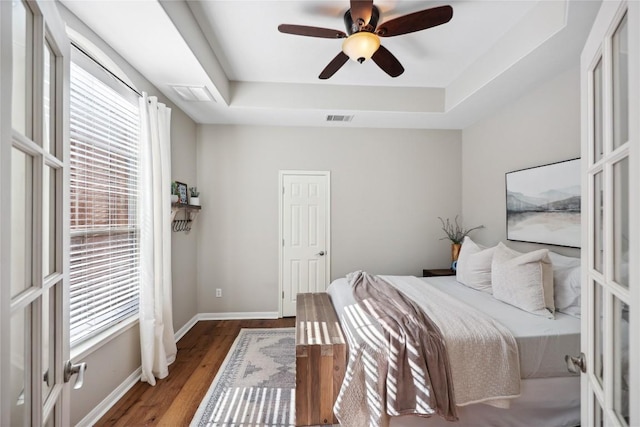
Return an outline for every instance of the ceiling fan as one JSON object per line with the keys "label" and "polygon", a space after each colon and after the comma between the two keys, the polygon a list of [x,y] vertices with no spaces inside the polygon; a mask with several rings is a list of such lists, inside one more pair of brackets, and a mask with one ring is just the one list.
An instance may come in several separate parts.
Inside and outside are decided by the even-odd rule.
{"label": "ceiling fan", "polygon": [[319,75],[319,79],[327,79],[334,75],[350,58],[360,63],[371,58],[382,70],[392,77],[396,77],[404,73],[404,68],[392,53],[380,44],[380,37],[391,37],[423,30],[446,23],[451,20],[453,13],[452,7],[447,5],[424,10],[401,16],[378,25],[378,20],[380,16],[379,9],[373,4],[373,0],[350,0],[350,8],[344,15],[344,22],[348,33],[338,30],[309,26],[285,24],[278,25],[278,30],[283,33],[313,37],[328,38],[344,38],[342,50],[325,68]]}

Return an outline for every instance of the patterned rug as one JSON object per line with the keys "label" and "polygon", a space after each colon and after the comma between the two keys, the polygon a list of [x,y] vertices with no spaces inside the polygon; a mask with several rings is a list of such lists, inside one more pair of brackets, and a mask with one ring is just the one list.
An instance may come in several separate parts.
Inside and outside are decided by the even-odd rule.
{"label": "patterned rug", "polygon": [[295,426],[295,328],[266,328],[264,329],[242,329],[236,339],[191,422],[190,426],[227,427],[261,426],[276,427]]}

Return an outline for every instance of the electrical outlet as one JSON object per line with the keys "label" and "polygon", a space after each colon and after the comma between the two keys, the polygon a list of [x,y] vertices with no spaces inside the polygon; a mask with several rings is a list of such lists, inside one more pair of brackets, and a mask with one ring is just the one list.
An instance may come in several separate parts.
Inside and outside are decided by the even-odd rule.
{"label": "electrical outlet", "polygon": [[222,289],[218,288],[216,290],[216,298],[221,298],[222,296]]}

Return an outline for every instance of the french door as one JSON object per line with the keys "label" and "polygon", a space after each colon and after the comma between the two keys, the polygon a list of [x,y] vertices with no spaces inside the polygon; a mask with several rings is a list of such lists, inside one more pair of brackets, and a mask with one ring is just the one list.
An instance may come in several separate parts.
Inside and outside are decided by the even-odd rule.
{"label": "french door", "polygon": [[64,364],[69,358],[68,320],[65,315],[68,297],[68,259],[68,214],[65,205],[68,155],[67,124],[69,44],[54,2],[31,0],[0,1],[0,201],[0,257],[0,340],[2,347],[0,354],[0,426],[56,426],[69,425],[68,407],[69,391],[65,385]]}
{"label": "french door", "polygon": [[582,426],[640,426],[640,275],[639,271],[640,245],[640,1],[604,1],[581,56],[583,196],[583,212],[587,212],[583,227],[582,241],[586,243],[582,255],[583,266],[582,349],[584,361],[582,383]]}

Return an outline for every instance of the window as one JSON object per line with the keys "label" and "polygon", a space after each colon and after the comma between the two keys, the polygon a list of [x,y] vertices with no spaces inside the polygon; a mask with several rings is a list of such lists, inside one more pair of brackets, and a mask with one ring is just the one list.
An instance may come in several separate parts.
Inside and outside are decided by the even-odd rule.
{"label": "window", "polygon": [[70,122],[70,229],[71,233],[70,252],[70,337],[72,346],[107,329],[137,313],[139,296],[139,224],[137,208],[138,186],[139,113],[137,104],[103,82],[104,77],[100,79],[80,66],[74,58],[71,65]]}

